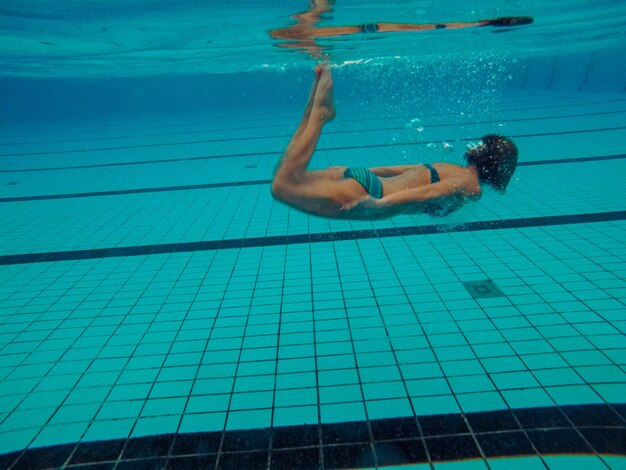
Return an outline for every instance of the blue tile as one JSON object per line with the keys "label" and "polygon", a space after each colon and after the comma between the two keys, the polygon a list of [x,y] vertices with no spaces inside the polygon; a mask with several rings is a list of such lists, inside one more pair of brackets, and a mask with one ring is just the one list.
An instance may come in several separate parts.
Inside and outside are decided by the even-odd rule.
{"label": "blue tile", "polygon": [[542,354],[529,354],[520,356],[522,359],[531,370],[540,369],[552,369],[564,367],[567,367],[567,363],[563,359],[561,355],[554,353],[544,353]]}
{"label": "blue tile", "polygon": [[150,393],[150,398],[162,398],[186,396],[190,393],[191,388],[194,382],[188,379],[187,381],[165,382],[156,382]]}
{"label": "blue tile", "polygon": [[222,412],[220,413],[201,413],[184,415],[181,422],[179,432],[184,433],[215,431],[220,431],[224,429],[226,418],[226,412]]}
{"label": "blue tile", "polygon": [[626,335],[620,334],[612,334],[610,335],[606,335],[588,336],[587,339],[594,345],[598,348],[603,350],[609,349],[626,348]]}
{"label": "blue tile", "polygon": [[275,406],[284,407],[292,406],[313,405],[317,404],[317,388],[300,388],[302,389],[277,390],[274,397],[274,402]]}
{"label": "blue tile", "polygon": [[508,389],[531,388],[540,386],[537,381],[529,371],[517,371],[513,372],[495,373],[490,375],[491,378],[496,386],[499,390]]}
{"label": "blue tile", "polygon": [[229,412],[226,425],[226,430],[235,430],[248,429],[265,428],[271,425],[272,409],[262,409],[260,410],[236,411]]}
{"label": "blue tile", "polygon": [[109,391],[109,387],[90,387],[88,388],[76,389],[72,392],[70,394],[67,399],[64,403],[64,405],[80,404],[95,403],[101,403],[106,397]]}
{"label": "blue tile", "polygon": [[588,351],[581,351],[563,352],[562,355],[567,362],[573,366],[598,365],[604,365],[611,364],[607,357],[603,355],[600,351],[594,350]]}
{"label": "blue tile", "polygon": [[440,361],[446,361],[466,359],[475,359],[475,354],[469,346],[454,346],[452,347],[440,347],[435,349],[435,353]]}
{"label": "blue tile", "polygon": [[117,420],[93,421],[87,430],[81,441],[97,441],[115,439],[124,439],[129,436],[133,426],[135,423],[135,419],[119,419]]}
{"label": "blue tile", "polygon": [[481,358],[492,357],[506,356],[510,356],[514,355],[514,351],[512,349],[507,343],[501,342],[502,343],[482,344],[474,345],[473,348],[477,356]]}
{"label": "blue tile", "polygon": [[339,385],[348,384],[352,384],[359,383],[358,377],[356,369],[340,369],[342,370],[322,371],[318,372],[318,378],[319,386]]}
{"label": "blue tile", "polygon": [[485,330],[468,331],[464,329],[465,336],[466,336],[470,344],[479,345],[477,344],[492,343],[500,343],[504,341],[504,339],[499,331],[487,329]]}
{"label": "blue tile", "polygon": [[462,394],[456,395],[461,407],[464,412],[475,412],[496,410],[501,409],[505,409],[506,405],[499,393],[488,391],[476,393]]}
{"label": "blue tile", "polygon": [[352,403],[330,404],[320,406],[321,420],[322,423],[346,422],[355,421],[365,421],[365,410],[362,402]]}
{"label": "blue tile", "polygon": [[626,372],[616,366],[610,365],[606,365],[602,366],[594,366],[574,367],[575,371],[586,381],[589,383],[626,383]]}
{"label": "blue tile", "polygon": [[602,455],[601,457],[608,467],[613,470],[622,470],[626,469],[626,457],[618,456],[612,456]]}
{"label": "blue tile", "polygon": [[406,397],[406,391],[404,387],[404,383],[399,381],[394,382],[368,383],[362,385],[363,393],[366,400],[371,400]]}
{"label": "blue tile", "polygon": [[176,433],[178,429],[181,420],[181,416],[176,415],[176,416],[153,417],[147,418],[140,418],[137,422],[132,432],[131,437],[151,436],[157,434],[161,434]]}
{"label": "blue tile", "polygon": [[356,358],[359,367],[367,367],[384,366],[396,364],[396,360],[394,356],[391,352],[379,351],[369,353],[365,353],[357,354]]}
{"label": "blue tile", "polygon": [[602,400],[592,387],[587,385],[568,385],[570,386],[546,387],[548,393],[558,405],[566,405],[587,404],[602,403]]}
{"label": "blue tile", "polygon": [[360,378],[363,383],[374,382],[385,382],[396,381],[401,379],[399,371],[397,365],[389,365],[391,366],[369,367],[362,367],[360,370]]}
{"label": "blue tile", "polygon": [[554,406],[554,401],[543,388],[533,388],[525,389],[521,389],[505,390],[501,392],[509,407],[514,408],[522,408],[545,407]]}
{"label": "blue tile", "polygon": [[238,367],[237,374],[241,376],[252,375],[258,375],[273,374],[276,369],[276,360],[257,360],[250,362],[240,362]]}
{"label": "blue tile", "polygon": [[433,352],[430,348],[419,348],[421,349],[406,350],[396,351],[395,355],[397,356],[398,363],[402,364],[425,363],[437,361]]}
{"label": "blue tile", "polygon": [[[356,367],[356,361],[354,356],[351,351],[349,354],[345,354],[328,356],[322,356],[317,358],[317,368],[321,371],[335,369],[350,369]],[[313,363],[312,369],[313,371],[315,361],[312,357],[311,360]]]}
{"label": "blue tile", "polygon": [[452,334],[438,334],[430,335],[429,338],[430,342],[434,348],[439,348],[449,346],[462,346],[467,344],[465,337],[459,333]]}
{"label": "blue tile", "polygon": [[432,362],[428,362],[420,364],[405,364],[400,366],[403,376],[405,380],[411,379],[434,378],[439,377],[443,377],[443,373],[438,363]]}
{"label": "blue tile", "polygon": [[27,447],[28,445],[35,436],[37,434],[38,428],[29,428],[31,429],[17,430],[13,430],[10,432],[0,434],[0,453],[6,453],[21,450]]}
{"label": "blue tile", "polygon": [[464,393],[489,391],[495,389],[493,384],[487,375],[482,374],[480,375],[472,375],[453,377],[448,378],[452,390],[457,394]]}
{"label": "blue tile", "polygon": [[316,405],[314,406],[292,406],[285,408],[278,407],[274,408],[273,425],[276,426],[296,426],[306,424],[316,424],[318,421],[318,409]]}
{"label": "blue tile", "polygon": [[224,364],[213,364],[201,365],[198,370],[197,378],[202,378],[225,377],[233,377],[236,371],[237,365],[236,363],[226,363]]}
{"label": "blue tile", "polygon": [[439,396],[410,397],[416,415],[421,416],[427,416],[435,414],[448,414],[459,413],[460,409],[455,398],[451,395],[443,395]]}
{"label": "blue tile", "polygon": [[78,442],[89,425],[89,421],[85,421],[83,422],[75,422],[70,424],[48,425],[43,428],[32,443],[32,447],[44,447],[63,444],[70,442]]}
{"label": "blue tile", "polygon": [[588,470],[600,469],[605,470],[606,467],[600,458],[595,456],[582,456],[547,456],[543,457],[546,463],[551,470],[569,470],[579,468],[590,469]]}
{"label": "blue tile", "polygon": [[182,414],[188,398],[182,397],[178,398],[168,398],[150,399],[145,402],[145,406],[141,412],[141,417],[152,416],[158,416],[172,414]]}
{"label": "blue tile", "polygon": [[475,359],[469,359],[471,360],[440,362],[441,367],[447,376],[451,377],[458,376],[464,376],[474,374],[483,374],[484,371],[481,365],[481,362]]}
{"label": "blue tile", "polygon": [[485,463],[481,460],[462,460],[464,461],[453,462],[449,462],[435,463],[434,466],[435,470],[483,470],[488,468]]}
{"label": "blue tile", "polygon": [[297,388],[306,387],[314,387],[316,384],[316,374],[313,372],[304,372],[302,373],[282,374],[276,375],[276,388],[279,389]]}
{"label": "blue tile", "polygon": [[549,353],[554,352],[553,348],[546,340],[541,339],[537,340],[533,340],[517,341],[510,343],[511,346],[517,354],[521,355],[532,354]]}
{"label": "blue tile", "polygon": [[483,366],[488,373],[509,372],[526,370],[526,367],[522,361],[518,357],[514,356],[504,356],[506,357],[484,358],[480,360],[480,361]]}
{"label": "blue tile", "polygon": [[362,400],[362,395],[361,386],[357,384],[345,385],[321,387],[319,389],[319,399],[322,404],[342,402],[356,402]]}
{"label": "blue tile", "polygon": [[[284,374],[292,372],[309,371],[315,370],[315,359],[311,357],[309,358],[285,359],[278,361],[277,370],[279,374]],[[355,365],[353,359],[351,366]]]}
{"label": "blue tile", "polygon": [[100,420],[127,418],[135,418],[139,416],[144,404],[144,400],[136,400],[138,401],[114,402],[105,402],[98,413],[97,419]]}
{"label": "blue tile", "polygon": [[512,329],[502,330],[502,333],[506,340],[510,342],[522,341],[526,342],[534,340],[541,340],[541,335],[533,328],[516,328]]}
{"label": "blue tile", "polygon": [[333,348],[344,348],[343,351],[347,353],[346,348],[351,350],[350,339],[350,333],[347,327],[345,330],[337,330],[321,331],[316,333],[316,340],[318,344],[318,350],[321,350],[321,354],[331,354],[334,352]]}
{"label": "blue tile", "polygon": [[243,392],[265,390],[270,390],[274,389],[275,376],[271,375],[264,375],[262,376],[251,376],[237,377],[235,383],[234,392]]}
{"label": "blue tile", "polygon": [[377,419],[410,416],[413,414],[410,401],[406,398],[396,398],[394,399],[389,399],[370,401],[365,401],[369,419]]}
{"label": "blue tile", "polygon": [[263,408],[271,408],[273,401],[273,391],[259,391],[257,392],[235,393],[231,396],[230,410],[245,410]]}
{"label": "blue tile", "polygon": [[535,371],[534,374],[537,379],[543,386],[560,385],[571,385],[583,383],[583,380],[572,370],[568,368],[560,368],[556,369],[547,369]]}
{"label": "blue tile", "polygon": [[406,384],[410,396],[415,397],[426,397],[440,395],[450,395],[451,391],[447,381],[442,378],[431,378],[433,379],[411,380],[407,381]]}

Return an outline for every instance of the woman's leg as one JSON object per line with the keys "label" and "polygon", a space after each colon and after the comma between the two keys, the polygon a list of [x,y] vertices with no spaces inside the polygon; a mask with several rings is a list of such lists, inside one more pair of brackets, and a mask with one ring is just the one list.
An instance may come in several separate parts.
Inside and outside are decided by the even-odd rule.
{"label": "woman's leg", "polygon": [[313,84],[310,91],[308,99],[306,104],[304,113],[299,125],[292,138],[292,141],[298,138],[302,133],[306,127],[310,116],[311,110],[313,106],[314,99],[319,80],[324,70],[323,66],[318,64],[314,70],[315,75]]}
{"label": "woman's leg", "polygon": [[329,217],[335,217],[340,215],[342,207],[356,199],[365,196],[365,191],[359,183],[353,180],[343,179],[339,173],[338,169],[319,170],[311,171],[307,169],[309,163],[315,149],[324,125],[335,117],[335,112],[333,102],[333,85],[329,70],[324,69],[318,82],[308,120],[301,131],[295,134],[287,148],[276,170],[272,184],[272,194],[277,199],[303,211]]}
{"label": "woman's leg", "polygon": [[333,84],[330,73],[326,68],[321,68],[318,78],[316,69],[315,89],[311,91],[303,119],[287,147],[275,171],[272,189],[275,194],[286,190],[294,184],[303,184],[308,165],[315,149],[324,125],[335,117],[335,113],[332,101]]}

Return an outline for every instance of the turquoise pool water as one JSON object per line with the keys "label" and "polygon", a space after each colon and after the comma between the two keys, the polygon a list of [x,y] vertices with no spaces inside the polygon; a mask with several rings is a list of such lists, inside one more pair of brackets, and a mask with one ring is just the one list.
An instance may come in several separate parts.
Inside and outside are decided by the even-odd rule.
{"label": "turquoise pool water", "polygon": [[[200,46],[184,39],[203,25],[184,9],[169,21],[145,14],[147,4],[136,4],[132,13],[97,9],[63,14],[50,5],[47,15],[35,15],[27,5],[3,13],[5,18],[19,18],[5,38],[4,100],[0,130],[0,468],[69,468],[98,464],[104,468],[625,468],[625,189],[626,69],[618,63],[623,42],[592,27],[603,20],[620,22],[620,14],[604,3],[591,13],[582,1],[573,17],[533,4],[486,4],[474,10],[436,8],[429,2],[360,8],[338,3],[320,25],[360,23],[388,12],[397,19],[419,10],[427,20],[534,15],[535,24],[526,30],[454,32],[460,43],[476,46],[460,56],[453,47],[455,36],[425,35],[421,47],[437,43],[429,57],[389,55],[414,37],[326,39],[334,66],[338,117],[325,130],[310,166],[378,166],[412,162],[460,162],[466,144],[494,131],[510,136],[520,148],[520,165],[505,196],[487,190],[480,201],[444,219],[411,214],[380,221],[332,220],[303,214],[274,200],[269,190],[273,170],[298,122],[315,63],[304,53],[278,48],[257,30],[237,36],[224,25],[239,15],[250,29],[261,10],[263,34],[291,23],[284,4],[242,8],[226,3],[214,12],[224,34],[202,30],[213,42]],[[99,32],[129,39],[129,26],[146,35],[109,48],[58,33],[59,53],[32,49],[36,21],[51,28],[73,20],[85,25],[84,40]],[[144,24],[166,24],[178,43],[163,33],[161,55],[129,50],[159,35]],[[567,35],[563,24],[586,24],[578,39],[586,46],[569,55],[556,43]],[[204,75],[225,53],[218,45],[232,41],[234,59],[217,72]],[[168,6],[156,6],[153,15],[166,16]],[[257,48],[241,51],[260,37]]]}

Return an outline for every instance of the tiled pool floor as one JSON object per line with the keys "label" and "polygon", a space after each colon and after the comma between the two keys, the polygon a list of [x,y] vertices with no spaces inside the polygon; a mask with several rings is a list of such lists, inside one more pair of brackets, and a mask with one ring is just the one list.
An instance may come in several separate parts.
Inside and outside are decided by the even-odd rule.
{"label": "tiled pool floor", "polygon": [[[626,98],[622,95],[520,95],[499,112],[496,124],[477,115],[461,126],[456,116],[422,116],[424,131],[419,140],[406,136],[406,114],[381,119],[341,113],[323,138],[312,166],[393,164],[414,153],[418,161],[457,161],[465,142],[493,130],[494,125],[517,141],[522,158],[518,173],[505,197],[487,193],[479,203],[443,220],[411,215],[378,222],[328,220],[300,214],[272,200],[268,185],[274,165],[291,132],[294,113],[271,117],[260,111],[205,123],[197,117],[148,121],[145,127],[119,122],[109,128],[64,124],[55,129],[28,127],[6,131],[0,157],[0,211],[4,225],[0,235],[0,454],[0,467],[40,466],[41,454],[50,467],[99,462],[106,466],[253,468],[309,468],[287,463],[296,455],[311,466],[372,468],[423,463],[438,468],[453,468],[461,458],[466,468],[621,468],[626,430],[626,349],[624,307],[626,295],[626,185],[607,185],[607,176],[626,172]],[[490,280],[505,296],[474,296],[465,283]],[[456,154],[440,149],[442,141],[454,143]]]}

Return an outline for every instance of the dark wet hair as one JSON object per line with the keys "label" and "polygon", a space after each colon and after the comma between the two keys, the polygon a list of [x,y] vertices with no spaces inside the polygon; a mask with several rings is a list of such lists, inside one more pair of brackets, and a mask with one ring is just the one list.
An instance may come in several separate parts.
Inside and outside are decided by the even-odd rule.
{"label": "dark wet hair", "polygon": [[469,149],[464,156],[469,165],[474,165],[478,171],[479,180],[489,184],[499,191],[504,193],[509,182],[517,166],[518,154],[517,148],[511,140],[505,137],[493,134],[489,134],[482,138],[483,145],[473,149]]}

